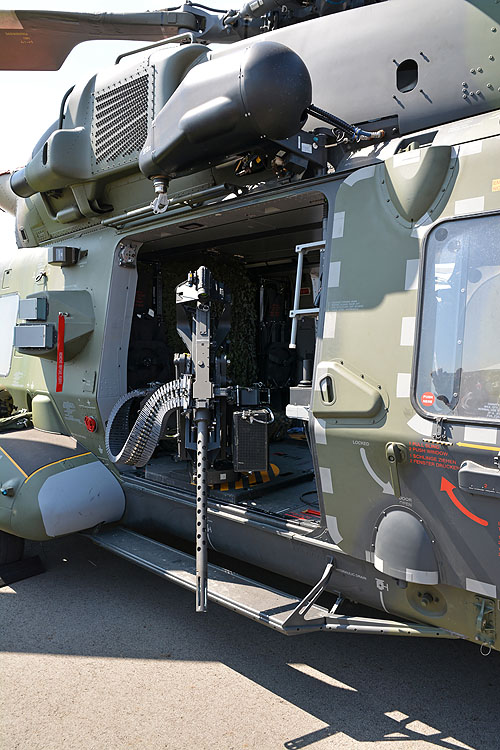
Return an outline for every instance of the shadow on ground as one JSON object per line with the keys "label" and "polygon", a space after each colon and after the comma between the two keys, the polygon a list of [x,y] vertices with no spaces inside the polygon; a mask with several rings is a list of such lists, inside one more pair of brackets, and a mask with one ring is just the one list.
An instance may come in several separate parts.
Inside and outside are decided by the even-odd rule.
{"label": "shadow on ground", "polygon": [[95,547],[89,540],[73,536],[47,544],[32,544],[29,552],[42,556],[48,572],[13,585],[14,593],[0,592],[0,647],[1,651],[133,659],[218,661],[328,725],[324,729],[287,741],[284,746],[290,750],[312,747],[322,739],[341,732],[360,742],[420,740],[427,740],[430,747],[456,748],[466,746],[479,750],[498,750],[498,697],[500,685],[500,655],[495,652],[483,659],[477,647],[465,642],[321,633],[288,638],[212,604],[206,616],[194,614],[194,595]]}

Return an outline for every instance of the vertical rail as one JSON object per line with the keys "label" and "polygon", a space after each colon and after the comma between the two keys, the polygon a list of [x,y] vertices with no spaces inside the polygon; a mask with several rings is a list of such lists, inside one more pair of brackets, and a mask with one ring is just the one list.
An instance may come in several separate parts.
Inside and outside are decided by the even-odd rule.
{"label": "vertical rail", "polygon": [[[298,255],[295,290],[293,308],[294,313],[299,310],[300,302],[300,293],[302,281],[303,265],[304,254],[302,245],[295,248]],[[296,343],[298,319],[295,313],[292,318],[292,324],[289,348],[294,349],[296,348]]]}
{"label": "vertical rail", "polygon": [[207,608],[207,504],[208,496],[207,473],[208,423],[210,413],[208,408],[200,408],[196,410],[195,419],[197,427],[196,484],[197,488],[196,501],[196,612],[206,612]]}

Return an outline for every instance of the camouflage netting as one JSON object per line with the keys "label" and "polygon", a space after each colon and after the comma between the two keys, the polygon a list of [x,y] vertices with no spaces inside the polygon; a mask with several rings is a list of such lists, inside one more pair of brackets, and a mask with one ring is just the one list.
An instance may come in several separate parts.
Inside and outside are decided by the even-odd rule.
{"label": "camouflage netting", "polygon": [[230,361],[228,372],[230,379],[235,383],[246,386],[252,385],[256,380],[257,375],[256,358],[256,330],[257,320],[256,297],[257,288],[255,284],[248,276],[243,265],[236,259],[225,256],[214,256],[202,253],[185,260],[164,261],[161,265],[163,284],[163,316],[167,333],[167,341],[173,352],[184,352],[185,348],[176,331],[175,287],[186,280],[189,271],[195,271],[202,265],[206,266],[217,281],[224,283],[232,296],[232,306],[231,329],[228,337],[229,343],[228,357]]}
{"label": "camouflage netting", "polygon": [[0,418],[10,417],[14,410],[13,400],[11,395],[4,387],[0,387]]}
{"label": "camouflage netting", "polygon": [[31,412],[29,412],[25,409],[17,409],[13,402],[12,396],[4,387],[0,387],[0,432],[11,430],[15,430],[24,429],[32,426]]}

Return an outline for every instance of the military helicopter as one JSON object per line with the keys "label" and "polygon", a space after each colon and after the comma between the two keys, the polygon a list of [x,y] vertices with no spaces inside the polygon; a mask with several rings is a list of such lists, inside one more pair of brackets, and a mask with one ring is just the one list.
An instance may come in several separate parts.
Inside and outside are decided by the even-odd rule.
{"label": "military helicopter", "polygon": [[[500,261],[496,241],[500,220],[500,4],[491,0],[290,1],[256,0],[235,11],[217,12],[193,2],[162,12],[100,15],[26,11],[0,12],[0,65],[5,70],[57,69],[73,45],[90,38],[144,40],[145,47],[119,56],[115,65],[74,86],[63,98],[53,126],[40,138],[26,167],[0,176],[0,206],[16,216],[17,252],[0,254],[0,382],[6,397],[0,439],[0,560],[5,568],[21,558],[23,539],[46,540],[80,531],[97,544],[195,593],[197,611],[204,612],[209,599],[286,634],[325,631],[465,639],[479,644],[484,653],[500,647],[496,629],[500,575],[500,442],[500,351],[493,325],[500,297]],[[303,599],[208,561],[210,550],[308,585]],[[382,610],[380,618],[354,617],[342,611],[346,599]],[[168,536],[194,545],[194,555],[167,542]]]}

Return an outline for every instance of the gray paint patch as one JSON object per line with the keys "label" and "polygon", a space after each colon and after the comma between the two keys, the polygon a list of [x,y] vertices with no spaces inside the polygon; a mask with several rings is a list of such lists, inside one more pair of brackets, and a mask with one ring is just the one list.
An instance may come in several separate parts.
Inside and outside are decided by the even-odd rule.
{"label": "gray paint patch", "polygon": [[466,578],[466,590],[472,592],[485,596],[490,597],[496,599],[497,595],[496,586],[492,584],[468,578]]}
{"label": "gray paint patch", "polygon": [[358,170],[345,179],[344,184],[350,186],[352,186],[358,182],[364,180],[368,179],[374,176],[375,172],[375,165],[362,168]]}
{"label": "gray paint patch", "polygon": [[410,568],[406,568],[406,581],[418,583],[423,584],[435,585],[439,583],[439,576],[437,571],[425,571],[415,570]]}
{"label": "gray paint patch", "polygon": [[407,423],[410,428],[416,432],[426,437],[431,437],[433,432],[434,423],[423,418],[419,414],[415,414]]}
{"label": "gray paint patch", "polygon": [[54,474],[47,479],[39,490],[38,500],[43,522],[47,535],[53,537],[71,533],[89,528],[99,523],[119,520],[123,514],[125,506],[124,493],[117,479],[101,462],[95,462],[79,466]]}
{"label": "gray paint patch", "polygon": [[478,196],[478,197],[460,200],[455,202],[455,215],[460,215],[471,214],[481,212],[484,210],[484,196]]}
{"label": "gray paint patch", "polygon": [[413,346],[415,330],[415,325],[416,317],[403,317],[402,320],[400,340],[400,346]]}
{"label": "gray paint patch", "polygon": [[314,433],[317,444],[327,445],[326,426],[326,421],[321,419],[315,419],[314,424]]}
{"label": "gray paint patch", "polygon": [[397,376],[396,390],[396,394],[397,398],[409,398],[410,394],[411,374],[409,373],[398,373]]}
{"label": "gray paint patch", "polygon": [[325,315],[323,334],[324,339],[334,339],[335,337],[337,314],[336,312],[326,312]]}
{"label": "gray paint patch", "polygon": [[330,263],[330,266],[328,280],[328,288],[334,288],[339,286],[341,266],[341,261],[334,261]]}
{"label": "gray paint patch", "polygon": [[405,288],[406,291],[411,290],[416,290],[418,287],[418,279],[419,263],[419,259],[411,259],[406,261]]}
{"label": "gray paint patch", "polygon": [[345,212],[338,212],[334,214],[332,238],[334,239],[338,238],[342,238],[344,235],[344,230]]}
{"label": "gray paint patch", "polygon": [[324,492],[332,494],[333,490],[332,478],[330,469],[325,467],[319,467],[319,470],[321,485]]}
{"label": "gray paint patch", "polygon": [[329,533],[332,540],[335,544],[340,544],[343,538],[339,531],[338,526],[337,518],[332,516],[326,515],[327,528]]}
{"label": "gray paint patch", "polygon": [[464,441],[469,442],[474,442],[483,443],[491,445],[497,445],[497,428],[489,427],[475,427],[467,425],[464,430]]}
{"label": "gray paint patch", "polygon": [[482,149],[482,141],[474,141],[467,143],[461,144],[458,148],[459,157],[463,157],[481,153]]}

